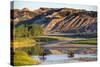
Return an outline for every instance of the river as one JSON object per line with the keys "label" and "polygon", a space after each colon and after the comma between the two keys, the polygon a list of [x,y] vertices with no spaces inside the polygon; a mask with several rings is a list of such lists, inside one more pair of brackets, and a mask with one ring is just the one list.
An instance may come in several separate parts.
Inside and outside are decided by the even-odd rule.
{"label": "river", "polygon": [[[45,57],[43,61],[43,57],[43,56],[32,56],[32,58],[36,58],[35,59],[40,61],[40,64],[55,64],[66,63],[81,62],[92,61],[96,61],[97,59],[97,54],[96,50],[94,52],[94,49],[97,49],[96,46],[97,45],[92,45],[94,47],[90,47],[92,46],[90,45],[86,45],[86,47],[88,46],[88,48],[87,48],[83,48],[84,45],[81,44],[81,47],[79,44],[80,47],[74,49],[73,47],[74,50],[76,53],[74,53],[74,57],[68,57],[68,54],[67,53],[57,54],[51,54],[44,56],[44,58]],[[60,45],[61,46],[62,44],[62,47],[64,43],[65,45],[70,42],[76,41],[77,40],[72,40],[70,41],[58,41],[50,42],[42,43],[42,47],[44,48],[51,47],[59,46]],[[71,48],[67,47],[64,48],[66,49],[65,52],[66,52]],[[74,46],[72,45],[68,44],[67,46],[69,45],[70,47],[73,46],[72,47]],[[52,50],[52,48],[49,48],[47,49]],[[65,49],[61,48],[61,51]],[[57,47],[56,50],[58,50]],[[78,50],[78,54],[77,52]]]}
{"label": "river", "polygon": [[[75,56],[71,58],[69,58],[67,54],[62,54],[60,55],[49,55],[45,56],[45,60],[40,59],[43,57],[41,56],[33,56],[31,57],[35,58],[40,61],[40,64],[54,64],[67,63],[80,62],[85,62],[82,60],[79,59],[82,58],[88,59],[89,62],[91,59],[96,59],[97,55],[96,57],[96,54],[89,54],[85,55],[79,54],[75,54]],[[87,60],[86,59],[86,61],[87,61]]]}

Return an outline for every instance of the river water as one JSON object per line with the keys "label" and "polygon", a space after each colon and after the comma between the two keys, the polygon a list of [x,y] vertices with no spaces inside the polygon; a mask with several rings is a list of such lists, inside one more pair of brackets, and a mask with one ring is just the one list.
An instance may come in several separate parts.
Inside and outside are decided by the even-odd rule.
{"label": "river water", "polygon": [[[96,52],[92,53],[88,54],[90,53],[83,53],[82,55],[83,50],[85,50],[87,52],[89,49],[88,50],[85,48],[86,49],[82,48],[78,48],[77,50],[81,53],[76,53],[75,52],[74,57],[68,57],[68,54],[63,54],[65,53],[61,54],[59,54],[55,55],[57,54],[52,54],[46,55],[44,60],[43,61],[43,56],[32,56],[32,58],[37,60],[40,61],[40,64],[54,64],[67,63],[80,62],[92,61],[96,61],[97,57],[97,56]],[[71,42],[74,40],[71,41],[64,41],[54,42],[50,42],[43,44],[45,45],[41,44],[43,45],[44,48],[47,48],[45,47],[44,46],[51,46],[58,45],[62,45],[64,43]],[[67,49],[68,49],[68,48],[67,47]],[[95,47],[95,49],[96,49],[96,48]],[[66,51],[67,53],[67,50]],[[91,51],[91,50],[90,49],[90,51]],[[81,59],[81,60],[80,61],[80,59]],[[85,60],[84,61],[84,59],[85,59]]]}
{"label": "river water", "polygon": [[40,59],[43,57],[41,56],[31,56],[34,58],[40,61],[40,64],[54,64],[67,63],[80,62],[84,62],[81,60],[79,60],[79,58],[83,58],[94,59],[92,58],[96,59],[97,57],[97,55],[95,54],[75,54],[74,57],[70,58],[70,56],[69,58],[67,54],[63,54],[59,55],[49,55],[45,56],[45,60]]}

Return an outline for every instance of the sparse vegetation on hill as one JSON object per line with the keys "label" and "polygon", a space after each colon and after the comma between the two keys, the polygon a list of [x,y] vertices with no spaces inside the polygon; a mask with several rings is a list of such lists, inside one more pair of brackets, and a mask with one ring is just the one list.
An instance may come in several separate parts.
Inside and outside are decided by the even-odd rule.
{"label": "sparse vegetation on hill", "polygon": [[[51,32],[60,32],[71,33],[75,33],[90,32],[96,32],[97,30],[97,26],[96,28],[97,22],[97,12],[95,11],[89,11],[76,9],[68,8],[40,8],[36,10],[33,11],[33,12],[29,10],[26,8],[25,8],[21,10],[15,10],[17,9],[12,10],[12,14],[14,10],[15,14],[14,12],[15,16],[15,17],[11,19],[14,20],[15,25],[28,24],[32,24],[36,23],[37,24],[41,24],[41,25],[47,33],[48,31]],[[31,17],[31,18],[28,17],[32,16]],[[22,19],[23,18],[25,19]],[[20,20],[21,19],[23,20]]]}

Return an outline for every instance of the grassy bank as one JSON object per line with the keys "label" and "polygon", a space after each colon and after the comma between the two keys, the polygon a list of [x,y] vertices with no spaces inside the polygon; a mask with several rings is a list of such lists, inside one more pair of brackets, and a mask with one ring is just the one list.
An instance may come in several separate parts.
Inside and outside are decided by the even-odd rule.
{"label": "grassy bank", "polygon": [[29,55],[40,55],[42,53],[42,49],[43,50],[39,44],[34,45],[36,46],[29,46],[25,47],[17,48],[14,50],[23,51],[25,52]]}
{"label": "grassy bank", "polygon": [[[14,56],[11,58],[15,58],[12,60],[13,64],[12,65],[16,66],[29,65],[40,64],[38,63],[40,62],[35,59],[30,57],[33,55],[40,55],[40,54],[42,50],[40,46],[41,45],[36,44],[36,41],[34,39],[28,38],[18,38],[17,40],[17,38],[12,41],[14,42],[11,42],[11,48],[14,48],[14,54],[11,54]],[[13,51],[13,50],[12,49],[12,51]]]}
{"label": "grassy bank", "polygon": [[39,60],[38,62],[37,60],[30,57],[26,52],[22,51],[15,51],[13,56],[15,56],[13,58],[15,59],[12,61],[14,66],[18,66],[27,65],[39,64]]}
{"label": "grassy bank", "polygon": [[84,40],[73,42],[71,43],[73,44],[86,44],[97,45],[97,40],[95,39],[86,39],[88,40]]}
{"label": "grassy bank", "polygon": [[33,38],[38,42],[42,42],[53,41],[57,41],[70,40],[80,40],[82,38],[77,38],[67,37],[55,36],[40,36]]}
{"label": "grassy bank", "polygon": [[28,38],[17,38],[12,41],[14,42],[11,42],[11,47],[16,48],[24,47],[35,46],[36,41],[34,39]]}

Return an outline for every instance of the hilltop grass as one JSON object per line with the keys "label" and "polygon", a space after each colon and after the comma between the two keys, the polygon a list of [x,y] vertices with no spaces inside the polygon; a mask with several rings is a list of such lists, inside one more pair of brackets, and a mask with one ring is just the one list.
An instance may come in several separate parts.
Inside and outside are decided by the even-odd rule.
{"label": "hilltop grass", "polygon": [[84,40],[73,42],[71,43],[73,44],[87,44],[96,45],[97,44],[97,40],[95,39],[86,39],[88,40]]}
{"label": "hilltop grass", "polygon": [[40,64],[38,63],[40,62],[35,59],[31,58],[28,54],[23,51],[15,51],[14,54],[14,58],[13,56],[14,60],[12,60],[13,64],[11,65],[18,66],[27,65]]}
{"label": "hilltop grass", "polygon": [[11,42],[11,47],[15,48],[26,47],[30,46],[34,46],[36,41],[34,39],[28,38],[17,38],[12,41],[14,42]]}

